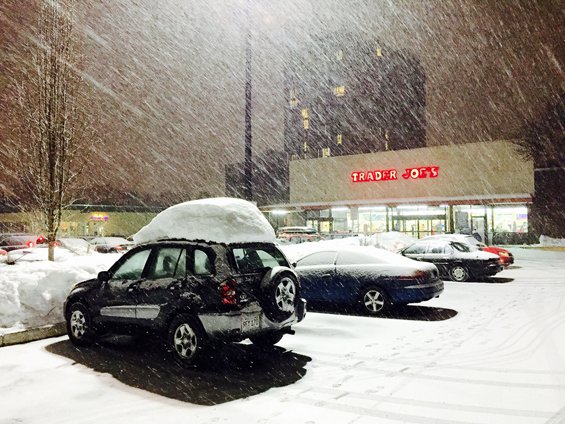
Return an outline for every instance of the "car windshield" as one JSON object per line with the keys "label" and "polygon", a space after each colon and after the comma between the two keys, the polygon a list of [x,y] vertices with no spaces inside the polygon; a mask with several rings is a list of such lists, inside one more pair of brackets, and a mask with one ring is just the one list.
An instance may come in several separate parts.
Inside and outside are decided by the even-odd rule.
{"label": "car windshield", "polygon": [[470,245],[458,242],[451,242],[451,245],[457,250],[461,252],[470,252],[478,249],[473,249]]}

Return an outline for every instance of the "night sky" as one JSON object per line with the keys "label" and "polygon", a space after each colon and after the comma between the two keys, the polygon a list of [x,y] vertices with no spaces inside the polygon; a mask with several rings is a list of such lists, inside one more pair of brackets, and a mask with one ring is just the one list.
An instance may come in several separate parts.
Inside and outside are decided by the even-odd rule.
{"label": "night sky", "polygon": [[[225,164],[243,160],[244,124],[244,0],[214,1],[80,1],[77,31],[84,39],[84,74],[92,89],[87,95],[99,137],[88,144],[93,145],[86,180],[100,200],[123,201],[125,192],[135,191],[141,200],[169,203],[205,195],[223,195]],[[278,1],[256,0],[252,3],[253,41],[253,149],[283,148],[283,72],[287,49],[326,33],[352,33],[377,40],[392,48],[408,50],[420,60],[426,73],[427,145],[472,142],[516,137],[525,123],[535,117],[553,95],[563,90],[564,33],[564,9],[560,1],[454,1],[450,2],[380,1]],[[13,110],[11,82],[27,64],[22,47],[29,38],[35,18],[32,2],[4,0],[0,6],[0,144],[0,161],[4,177],[0,184],[0,190],[9,193],[14,185],[9,175],[18,175],[12,164],[11,122],[8,111]]]}

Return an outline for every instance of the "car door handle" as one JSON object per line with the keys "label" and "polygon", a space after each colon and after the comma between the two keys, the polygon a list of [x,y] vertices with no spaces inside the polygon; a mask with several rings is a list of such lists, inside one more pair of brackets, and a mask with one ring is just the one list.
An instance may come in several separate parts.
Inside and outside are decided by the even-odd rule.
{"label": "car door handle", "polygon": [[329,274],[323,274],[322,277],[330,277],[333,275]]}
{"label": "car door handle", "polygon": [[134,283],[129,286],[128,285],[127,291],[130,293],[135,291],[139,289],[141,282],[139,281],[135,283]]}

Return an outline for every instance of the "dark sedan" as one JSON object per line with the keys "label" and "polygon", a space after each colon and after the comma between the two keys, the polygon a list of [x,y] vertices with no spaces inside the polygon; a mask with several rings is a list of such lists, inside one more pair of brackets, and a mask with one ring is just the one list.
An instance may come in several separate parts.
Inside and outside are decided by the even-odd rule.
{"label": "dark sedan", "polygon": [[15,250],[28,248],[33,247],[40,244],[45,243],[45,238],[37,235],[24,233],[5,233],[0,235],[0,249],[8,252]]}
{"label": "dark sedan", "polygon": [[430,262],[436,265],[441,275],[454,281],[463,282],[473,279],[482,279],[486,277],[494,275],[503,269],[500,263],[499,256],[495,254],[474,249],[464,243],[445,239],[431,240],[425,240],[423,239],[400,251],[401,254],[412,259]]}
{"label": "dark sedan", "polygon": [[444,286],[442,281],[439,277],[437,268],[431,264],[418,263],[391,252],[371,247],[345,247],[337,249],[316,252],[306,256],[296,262],[295,269],[300,277],[303,297],[308,301],[353,306],[365,313],[376,315],[383,313],[394,304],[401,305],[425,301],[438,296],[442,293]]}

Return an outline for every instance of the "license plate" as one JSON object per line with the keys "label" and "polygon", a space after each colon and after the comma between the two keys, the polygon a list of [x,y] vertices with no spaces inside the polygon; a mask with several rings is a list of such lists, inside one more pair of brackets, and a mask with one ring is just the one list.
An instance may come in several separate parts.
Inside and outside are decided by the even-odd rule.
{"label": "license plate", "polygon": [[245,332],[254,329],[259,328],[260,322],[260,320],[259,315],[247,315],[242,317],[241,328],[242,332]]}

